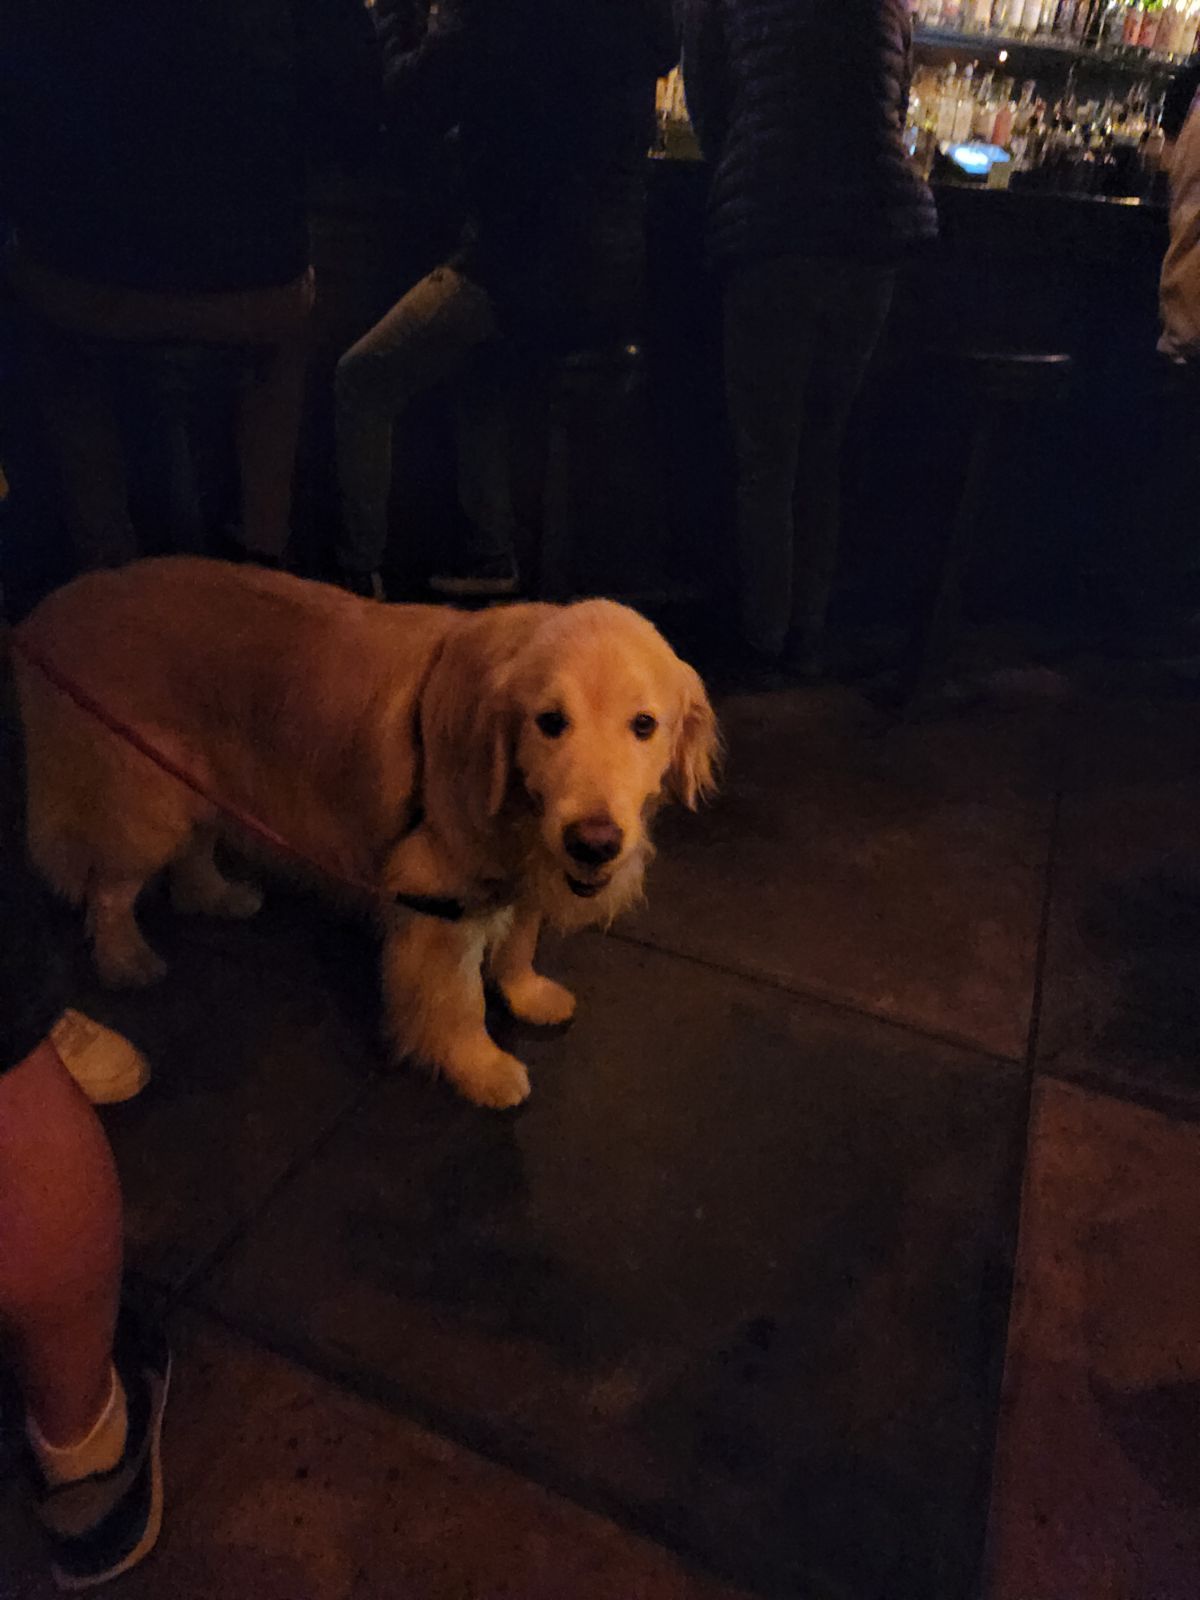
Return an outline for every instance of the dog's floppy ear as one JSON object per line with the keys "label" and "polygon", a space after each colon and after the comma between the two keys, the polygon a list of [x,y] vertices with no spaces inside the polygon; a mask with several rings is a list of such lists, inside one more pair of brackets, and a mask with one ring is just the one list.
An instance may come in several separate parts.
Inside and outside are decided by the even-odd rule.
{"label": "dog's floppy ear", "polygon": [[423,751],[422,805],[429,823],[445,838],[459,834],[484,835],[502,807],[510,785],[516,720],[508,691],[507,641],[489,621],[490,613],[465,621],[449,635],[431,671],[421,699],[420,726]]}
{"label": "dog's floppy ear", "polygon": [[682,708],[677,722],[671,759],[666,776],[666,787],[675,798],[693,810],[714,792],[720,752],[720,741],[716,718],[701,679],[692,667],[681,662]]}

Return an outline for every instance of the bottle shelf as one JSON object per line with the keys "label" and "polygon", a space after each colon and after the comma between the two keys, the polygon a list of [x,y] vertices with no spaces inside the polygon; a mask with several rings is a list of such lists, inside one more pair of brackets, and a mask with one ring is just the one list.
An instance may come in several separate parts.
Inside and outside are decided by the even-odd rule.
{"label": "bottle shelf", "polygon": [[996,55],[1006,50],[1010,57],[1019,55],[1029,60],[1038,59],[1045,65],[1088,67],[1140,78],[1150,76],[1166,78],[1174,75],[1183,64],[1183,60],[1173,60],[1125,49],[1087,47],[1077,41],[1065,42],[1053,38],[968,32],[919,24],[914,35],[917,45],[936,46],[982,55]]}

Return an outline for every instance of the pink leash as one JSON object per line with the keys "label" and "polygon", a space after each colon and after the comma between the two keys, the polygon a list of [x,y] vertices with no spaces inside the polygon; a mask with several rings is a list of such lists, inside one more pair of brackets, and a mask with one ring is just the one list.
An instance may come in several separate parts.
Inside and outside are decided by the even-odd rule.
{"label": "pink leash", "polygon": [[19,633],[9,633],[10,646],[57,690],[84,712],[242,829],[283,856],[334,881],[345,884],[356,891],[444,921],[459,921],[466,913],[462,901],[432,896],[398,893],[389,898],[381,895],[378,886],[335,872],[304,854],[265,824],[239,808],[219,800],[199,780],[150,743],[135,728],[122,721],[62,672]]}

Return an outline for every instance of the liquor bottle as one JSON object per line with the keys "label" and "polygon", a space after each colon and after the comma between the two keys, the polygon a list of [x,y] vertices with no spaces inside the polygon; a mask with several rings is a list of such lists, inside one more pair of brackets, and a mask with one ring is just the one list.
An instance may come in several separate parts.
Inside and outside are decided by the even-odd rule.
{"label": "liquor bottle", "polygon": [[973,81],[976,63],[972,63],[965,68],[959,79],[958,99],[955,107],[951,138],[952,143],[964,143],[970,138],[976,104]]}
{"label": "liquor bottle", "polygon": [[921,108],[914,126],[910,147],[911,158],[918,173],[923,179],[929,179],[938,151],[938,141],[936,102],[932,99],[927,99]]}
{"label": "liquor bottle", "polygon": [[991,0],[965,0],[963,16],[964,31],[985,34],[989,31],[991,18]]}
{"label": "liquor bottle", "polygon": [[990,140],[999,107],[993,92],[994,74],[989,71],[981,78],[972,113],[970,135],[971,139],[986,142]]}
{"label": "liquor bottle", "polygon": [[1167,52],[1172,58],[1179,59],[1184,58],[1191,54],[1196,45],[1197,29],[1197,14],[1190,0],[1176,5]]}
{"label": "liquor bottle", "polygon": [[1024,0],[992,0],[989,23],[989,29],[992,33],[1007,35],[1012,31],[1014,7],[1018,13],[1022,10]]}
{"label": "liquor bottle", "polygon": [[1015,31],[1022,36],[1031,38],[1036,36],[1044,7],[1043,0],[1022,0],[1021,13],[1016,25]]}
{"label": "liquor bottle", "polygon": [[1014,80],[1006,79],[1001,82],[997,98],[997,107],[990,135],[990,142],[1004,150],[1010,150],[1017,107],[1013,99]]}
{"label": "liquor bottle", "polygon": [[1098,42],[1099,48],[1110,49],[1118,49],[1124,44],[1125,18],[1129,0],[1107,0],[1101,20]]}
{"label": "liquor bottle", "polygon": [[1099,45],[1103,22],[1106,0],[1089,0],[1086,17],[1081,28],[1081,39],[1085,47],[1096,49]]}
{"label": "liquor bottle", "polygon": [[1164,8],[1163,20],[1160,25],[1157,49],[1158,54],[1165,57],[1177,58],[1188,54],[1195,40],[1196,28],[1196,17],[1184,0],[1175,0]]}
{"label": "liquor bottle", "polygon": [[937,138],[940,143],[948,143],[953,141],[958,102],[957,64],[952,62],[947,69],[935,101],[935,113]]}
{"label": "liquor bottle", "polygon": [[1138,47],[1148,53],[1153,53],[1157,47],[1158,37],[1163,15],[1161,0],[1146,0],[1139,31]]}

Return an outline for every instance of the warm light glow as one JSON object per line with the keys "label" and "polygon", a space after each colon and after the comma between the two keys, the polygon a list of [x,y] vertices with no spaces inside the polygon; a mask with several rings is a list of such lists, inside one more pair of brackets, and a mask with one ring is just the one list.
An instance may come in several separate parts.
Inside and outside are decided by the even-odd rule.
{"label": "warm light glow", "polygon": [[1005,63],[1009,57],[1009,53],[1006,49],[1002,49],[999,53],[998,59],[1001,64]]}

